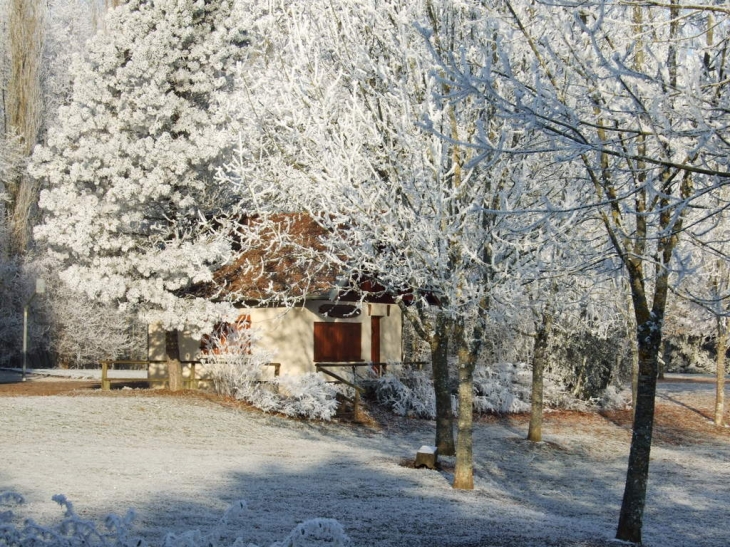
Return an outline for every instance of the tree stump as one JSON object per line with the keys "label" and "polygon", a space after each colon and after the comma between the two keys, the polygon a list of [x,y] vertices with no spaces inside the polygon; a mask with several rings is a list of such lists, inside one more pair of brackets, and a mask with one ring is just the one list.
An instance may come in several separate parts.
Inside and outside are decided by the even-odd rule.
{"label": "tree stump", "polygon": [[425,467],[429,469],[436,469],[437,467],[438,452],[437,447],[424,445],[418,450],[414,464],[414,468],[421,468]]}

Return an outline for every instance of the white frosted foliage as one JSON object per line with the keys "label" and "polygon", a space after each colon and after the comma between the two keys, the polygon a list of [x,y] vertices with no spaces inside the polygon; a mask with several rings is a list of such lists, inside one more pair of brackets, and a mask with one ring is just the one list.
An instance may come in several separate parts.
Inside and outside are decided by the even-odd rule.
{"label": "white frosted foliage", "polygon": [[70,102],[59,110],[57,125],[49,131],[46,146],[36,148],[30,170],[45,186],[40,199],[45,221],[35,229],[35,236],[67,261],[60,277],[74,289],[105,302],[117,302],[173,329],[188,325],[205,328],[228,310],[198,301],[185,301],[185,290],[193,284],[212,280],[212,272],[229,258],[225,216],[236,201],[229,189],[221,189],[214,179],[215,169],[227,155],[232,125],[225,105],[234,65],[243,59],[247,48],[241,13],[237,3],[163,0],[154,3],[134,0],[109,13],[105,31],[90,41],[85,58],[77,58],[70,69],[74,84]]}

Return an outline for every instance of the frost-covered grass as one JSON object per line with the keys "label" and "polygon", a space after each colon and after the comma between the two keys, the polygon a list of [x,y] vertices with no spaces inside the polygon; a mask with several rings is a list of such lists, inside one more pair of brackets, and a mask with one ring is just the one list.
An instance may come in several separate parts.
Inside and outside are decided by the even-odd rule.
{"label": "frost-covered grass", "polygon": [[[630,434],[626,429],[596,415],[585,415],[566,423],[547,417],[544,429],[545,444],[533,445],[523,440],[527,428],[523,419],[476,421],[474,436],[476,490],[456,491],[450,487],[452,460],[443,459],[444,471],[415,470],[400,465],[422,445],[433,443],[433,422],[393,417],[379,426],[355,428],[335,423],[308,423],[224,406],[196,397],[163,397],[147,392],[114,394],[66,397],[0,397],[0,462],[0,491],[17,491],[27,499],[15,512],[47,526],[63,518],[52,496],[61,493],[74,502],[78,516],[102,524],[107,513],[125,514],[129,508],[137,512],[131,532],[154,546],[163,545],[167,533],[182,534],[197,530],[202,538],[220,529],[221,516],[234,501],[245,499],[247,510],[223,531],[227,538],[241,537],[241,544],[268,546],[287,537],[298,525],[315,518],[336,519],[356,546],[602,546],[612,544],[624,482]],[[694,444],[659,441],[653,449],[644,538],[649,547],[723,547],[730,534],[730,521],[718,517],[718,509],[730,505],[730,446],[725,436]],[[662,384],[659,402],[677,401],[694,407],[696,396],[712,402],[713,384]]]}

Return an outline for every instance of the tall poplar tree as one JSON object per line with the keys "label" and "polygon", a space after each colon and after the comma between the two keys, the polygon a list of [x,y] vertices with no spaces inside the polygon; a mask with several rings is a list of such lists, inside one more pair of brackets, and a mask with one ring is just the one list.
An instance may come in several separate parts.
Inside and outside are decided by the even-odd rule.
{"label": "tall poplar tree", "polygon": [[[41,125],[43,108],[41,82],[41,69],[45,31],[46,4],[40,0],[10,0],[8,7],[9,49],[10,67],[5,105],[5,140],[17,139],[19,150],[23,157],[27,157],[35,146]],[[38,197],[37,183],[21,168],[3,181],[8,195],[6,208],[9,222],[10,250],[11,255],[22,255],[29,242],[32,219]]]}

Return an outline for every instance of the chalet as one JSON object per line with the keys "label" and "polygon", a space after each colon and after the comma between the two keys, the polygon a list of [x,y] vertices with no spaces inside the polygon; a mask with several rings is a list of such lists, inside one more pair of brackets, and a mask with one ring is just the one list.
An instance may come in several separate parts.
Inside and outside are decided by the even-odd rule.
{"label": "chalet", "polygon": [[[278,215],[257,234],[257,241],[267,241],[266,245],[247,246],[236,261],[217,271],[212,285],[195,288],[197,294],[232,299],[241,310],[239,324],[257,330],[257,347],[272,355],[272,360],[278,363],[280,375],[294,375],[316,371],[316,363],[377,363],[402,361],[402,314],[396,302],[371,282],[343,282],[337,271],[320,258],[323,247],[321,242],[326,233],[308,215]],[[193,338],[188,332],[179,332],[180,358],[183,362],[200,360],[205,350],[200,340]],[[152,325],[149,335],[149,361],[160,361],[165,359],[165,331]],[[151,365],[150,377],[164,376],[164,365]],[[189,377],[190,371],[185,370],[184,375]]]}

